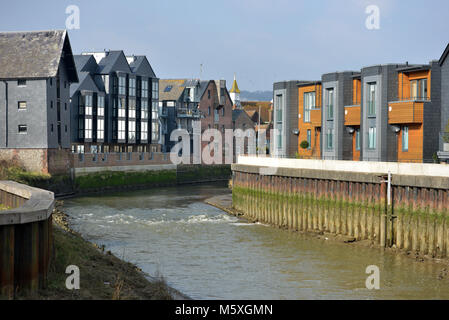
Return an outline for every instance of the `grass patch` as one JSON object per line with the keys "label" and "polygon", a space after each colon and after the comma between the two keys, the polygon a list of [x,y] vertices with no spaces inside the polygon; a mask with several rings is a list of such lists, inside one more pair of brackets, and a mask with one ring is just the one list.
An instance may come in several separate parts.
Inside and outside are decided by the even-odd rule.
{"label": "grass patch", "polygon": [[32,186],[41,183],[49,181],[51,178],[51,174],[45,174],[38,172],[31,172],[27,171],[19,166],[9,162],[5,161],[0,161],[0,180],[9,180],[14,181]]}

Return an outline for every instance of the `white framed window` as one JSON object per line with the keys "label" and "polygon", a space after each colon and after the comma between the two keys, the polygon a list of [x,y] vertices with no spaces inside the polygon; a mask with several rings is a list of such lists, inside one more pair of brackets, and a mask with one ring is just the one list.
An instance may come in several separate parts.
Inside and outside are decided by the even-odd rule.
{"label": "white framed window", "polygon": [[119,98],[118,101],[118,117],[122,117],[122,118],[126,117],[126,100],[123,98]]}
{"label": "white framed window", "polygon": [[97,115],[100,116],[104,116],[105,98],[104,96],[98,96],[97,101]]}
{"label": "white framed window", "polygon": [[407,152],[409,149],[409,128],[408,126],[404,126],[402,129],[402,150],[403,152]]}
{"label": "white framed window", "polygon": [[133,99],[129,99],[129,104],[128,117],[131,118],[136,118],[136,101]]}
{"label": "white framed window", "polygon": [[310,110],[315,107],[315,102],[316,96],[315,92],[306,92],[308,93],[304,93],[304,114],[303,121],[307,123],[311,121],[310,114]]}
{"label": "white framed window", "polygon": [[92,95],[85,95],[85,113],[87,115],[92,115],[92,111],[93,99]]}
{"label": "white framed window", "polygon": [[141,102],[141,118],[144,119],[148,119],[148,101],[144,100],[142,101]]}
{"label": "white framed window", "polygon": [[156,99],[155,100],[159,99],[159,84],[157,80],[154,80],[152,83],[152,99]]}
{"label": "white framed window", "polygon": [[141,93],[141,97],[144,98],[148,98],[148,80],[142,80]]}
{"label": "white framed window", "polygon": [[125,140],[126,136],[126,124],[124,120],[119,120],[118,123],[118,139],[121,140]]}
{"label": "white framed window", "polygon": [[326,90],[327,100],[327,119],[329,120],[333,120],[334,118],[334,89],[332,88]]}
{"label": "white framed window", "polygon": [[131,140],[135,140],[136,136],[136,122],[134,121],[128,121],[128,139]]}
{"label": "white framed window", "polygon": [[334,129],[328,129],[327,134],[327,149],[329,150],[333,150],[334,146]]}
{"label": "white framed window", "polygon": [[130,78],[129,81],[129,96],[136,96],[136,79],[134,78]]}
{"label": "white framed window", "polygon": [[92,119],[85,119],[84,124],[85,122],[85,129],[84,127],[85,135],[85,139],[92,139]]}
{"label": "white framed window", "polygon": [[103,140],[104,138],[104,119],[97,119],[97,139]]}
{"label": "white framed window", "polygon": [[146,122],[141,122],[141,140],[148,140],[148,123]]}
{"label": "white framed window", "polygon": [[377,84],[375,83],[368,83],[368,116],[376,116],[376,98]]}
{"label": "white framed window", "polygon": [[126,95],[126,77],[124,76],[119,76],[119,87],[118,94],[122,95]]}

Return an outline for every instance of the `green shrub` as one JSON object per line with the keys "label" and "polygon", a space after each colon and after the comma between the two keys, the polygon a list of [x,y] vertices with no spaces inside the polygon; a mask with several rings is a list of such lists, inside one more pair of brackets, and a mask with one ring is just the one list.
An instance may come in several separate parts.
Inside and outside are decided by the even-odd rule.
{"label": "green shrub", "polygon": [[306,148],[307,150],[310,146],[309,142],[305,140],[301,142],[300,147],[305,150]]}

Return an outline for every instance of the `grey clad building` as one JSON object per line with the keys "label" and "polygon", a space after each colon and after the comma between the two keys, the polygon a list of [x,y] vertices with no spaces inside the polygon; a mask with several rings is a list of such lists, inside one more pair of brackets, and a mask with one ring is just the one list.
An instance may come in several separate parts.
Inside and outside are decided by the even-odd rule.
{"label": "grey clad building", "polygon": [[159,81],[145,56],[132,56],[126,57],[123,51],[106,51],[102,52],[84,53],[74,57],[80,82],[71,87],[72,151],[81,153],[88,152],[153,152],[160,151],[160,130],[158,106],[159,96]]}
{"label": "grey clad building", "polygon": [[[65,30],[55,30],[51,31],[21,32],[8,32],[0,33],[0,159],[7,160],[15,159],[23,166],[34,171],[54,172],[58,170],[53,164],[49,156],[63,150],[69,150],[71,144],[70,121],[70,84],[78,82],[78,77],[68,35]],[[68,161],[62,161],[62,166],[69,166]]]}
{"label": "grey clad building", "polygon": [[352,105],[353,95],[353,77],[358,75],[359,73],[352,71],[339,72],[324,74],[322,77],[322,97],[323,101],[322,116],[322,158],[326,160],[352,160],[352,135],[345,127],[345,106]]}

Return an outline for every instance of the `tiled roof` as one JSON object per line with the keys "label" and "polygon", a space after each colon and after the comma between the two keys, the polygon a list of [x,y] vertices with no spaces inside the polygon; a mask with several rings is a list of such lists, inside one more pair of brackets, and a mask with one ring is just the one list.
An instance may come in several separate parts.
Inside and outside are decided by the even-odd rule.
{"label": "tiled roof", "polygon": [[272,103],[267,101],[242,101],[241,103],[242,107],[247,113],[250,112],[254,112],[252,111],[259,112],[260,109],[261,122],[269,122],[271,119],[271,109]]}
{"label": "tiled roof", "polygon": [[165,80],[161,79],[160,81],[159,79],[159,100],[162,101],[177,101],[181,96],[185,88],[186,79],[173,79]]}
{"label": "tiled roof", "polygon": [[78,82],[72,53],[66,30],[52,30],[50,31],[20,32],[4,32],[0,33],[0,78],[5,79],[30,78],[41,78],[56,77],[63,51],[65,51],[66,65],[70,82]]}

